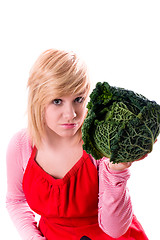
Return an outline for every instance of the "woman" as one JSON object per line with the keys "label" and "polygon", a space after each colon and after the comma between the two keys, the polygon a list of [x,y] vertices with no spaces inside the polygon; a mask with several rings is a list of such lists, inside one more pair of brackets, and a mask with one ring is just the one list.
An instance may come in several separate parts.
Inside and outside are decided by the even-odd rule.
{"label": "woman", "polygon": [[[81,133],[81,127],[87,112],[86,105],[89,93],[90,85],[86,66],[74,53],[51,49],[41,54],[31,70],[28,82],[29,91],[28,102],[28,128],[20,131],[14,136],[10,142],[7,153],[7,174],[8,178],[7,207],[10,214],[22,238],[23,239],[72,240],[87,239],[98,240],[117,239],[121,240],[126,239],[144,240],[148,239],[139,223],[133,213],[129,194],[126,185],[129,175],[128,167],[132,164],[128,163],[113,164],[106,158],[96,161],[83,150],[83,145]],[[42,216],[37,227],[33,211]]]}

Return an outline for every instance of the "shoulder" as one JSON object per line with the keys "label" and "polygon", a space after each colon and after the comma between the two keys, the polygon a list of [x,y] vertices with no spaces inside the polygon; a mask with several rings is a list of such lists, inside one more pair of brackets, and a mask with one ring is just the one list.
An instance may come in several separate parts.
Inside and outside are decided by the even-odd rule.
{"label": "shoulder", "polygon": [[23,148],[28,146],[29,144],[31,147],[31,143],[29,135],[27,129],[23,129],[14,134],[9,143],[10,148],[12,146],[19,148]]}
{"label": "shoulder", "polygon": [[23,129],[14,134],[10,141],[8,145],[7,154],[7,158],[10,159],[11,157],[18,160],[21,164],[22,165],[25,167],[30,156],[32,151],[32,147],[31,142],[27,129]]}

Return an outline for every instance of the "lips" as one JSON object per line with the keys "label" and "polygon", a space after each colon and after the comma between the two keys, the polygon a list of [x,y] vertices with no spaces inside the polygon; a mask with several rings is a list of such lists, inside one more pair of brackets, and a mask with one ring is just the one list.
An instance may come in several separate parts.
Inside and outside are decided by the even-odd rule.
{"label": "lips", "polygon": [[71,129],[76,127],[78,125],[75,123],[69,123],[71,124],[65,123],[67,124],[61,124],[61,126],[67,129]]}

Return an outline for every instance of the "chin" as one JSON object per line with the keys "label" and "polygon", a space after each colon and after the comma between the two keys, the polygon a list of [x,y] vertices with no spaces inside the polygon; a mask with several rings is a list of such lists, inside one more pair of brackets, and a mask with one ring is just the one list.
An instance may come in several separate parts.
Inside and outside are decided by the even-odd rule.
{"label": "chin", "polygon": [[78,130],[80,129],[72,131],[67,131],[62,134],[62,137],[75,137],[77,135],[78,136],[80,131]]}

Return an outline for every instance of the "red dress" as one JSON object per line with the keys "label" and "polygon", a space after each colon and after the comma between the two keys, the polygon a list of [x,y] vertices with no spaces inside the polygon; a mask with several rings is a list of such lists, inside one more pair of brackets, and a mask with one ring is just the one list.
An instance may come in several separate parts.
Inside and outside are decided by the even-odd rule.
{"label": "red dress", "polygon": [[[35,161],[36,148],[34,147],[23,178],[23,189],[28,203],[31,209],[42,216],[39,223],[39,229],[46,238],[48,240],[80,240],[83,236],[87,236],[90,240],[111,240],[113,239],[101,230],[98,223],[98,173],[88,154],[84,151],[82,157],[66,175],[61,179],[56,179],[44,171]],[[132,223],[126,234],[116,240],[148,240],[141,226],[134,216]]]}

